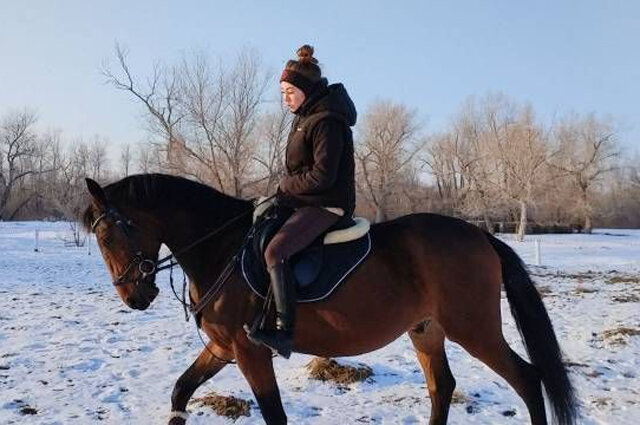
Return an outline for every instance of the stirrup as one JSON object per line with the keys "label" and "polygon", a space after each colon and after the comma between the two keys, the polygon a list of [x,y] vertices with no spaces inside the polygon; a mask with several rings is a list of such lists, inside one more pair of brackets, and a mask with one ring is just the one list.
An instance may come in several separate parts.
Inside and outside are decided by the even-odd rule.
{"label": "stirrup", "polygon": [[243,330],[244,330],[249,341],[255,345],[261,345],[261,342],[255,338],[254,337],[256,333],[259,329],[259,323],[260,322],[256,321],[250,327],[247,323],[243,325]]}
{"label": "stirrup", "polygon": [[277,354],[287,359],[290,358],[293,346],[293,336],[292,332],[281,330],[250,329],[246,324],[243,328],[247,334],[247,338],[253,343],[257,345],[263,345],[271,350],[275,354]]}

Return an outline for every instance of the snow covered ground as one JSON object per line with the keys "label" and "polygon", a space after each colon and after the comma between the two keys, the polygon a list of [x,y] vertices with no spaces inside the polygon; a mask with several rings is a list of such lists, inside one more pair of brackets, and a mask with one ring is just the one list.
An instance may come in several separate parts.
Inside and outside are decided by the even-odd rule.
{"label": "snow covered ground", "polygon": [[[117,297],[97,249],[66,247],[63,239],[70,233],[68,223],[0,223],[0,424],[76,424],[104,423],[165,424],[171,391],[178,376],[189,366],[202,347],[192,321],[186,324],[180,305],[171,298],[166,276],[159,278],[160,296],[147,312],[130,311]],[[571,376],[579,392],[583,424],[640,424],[640,334],[640,300],[640,230],[598,231],[596,235],[539,235],[543,266],[531,266],[570,365]],[[402,337],[385,348],[369,354],[339,361],[366,363],[374,369],[374,379],[344,388],[308,379],[305,366],[310,356],[294,355],[290,361],[275,360],[286,411],[292,424],[427,424],[430,407],[422,375],[407,337]],[[450,417],[450,424],[514,424],[529,423],[525,406],[504,381],[453,343],[448,345],[449,358],[458,386]],[[212,391],[252,400],[250,389],[235,366],[229,366],[196,393],[200,396]],[[191,406],[190,424],[231,424],[205,407]],[[505,302],[503,308],[505,335],[514,348],[522,354],[523,348]],[[521,244],[506,235],[505,239],[531,264],[536,260],[533,239]],[[236,424],[261,424],[260,414],[254,404],[250,417],[241,417]],[[34,235],[36,227],[40,235],[40,252],[34,252]]]}

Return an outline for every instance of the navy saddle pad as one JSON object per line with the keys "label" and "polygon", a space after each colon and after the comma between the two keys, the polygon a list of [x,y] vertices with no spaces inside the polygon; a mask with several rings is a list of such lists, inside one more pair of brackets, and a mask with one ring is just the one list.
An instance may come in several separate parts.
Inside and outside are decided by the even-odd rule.
{"label": "navy saddle pad", "polygon": [[[358,239],[348,242],[326,245],[322,244],[324,234],[311,245],[295,255],[290,259],[289,264],[292,270],[292,276],[297,282],[297,301],[301,303],[319,301],[328,297],[365,258],[371,250],[371,240],[368,232],[366,235]],[[264,299],[268,289],[268,277],[258,263],[259,259],[250,244],[243,249],[241,260],[241,268],[245,280],[254,293]]]}

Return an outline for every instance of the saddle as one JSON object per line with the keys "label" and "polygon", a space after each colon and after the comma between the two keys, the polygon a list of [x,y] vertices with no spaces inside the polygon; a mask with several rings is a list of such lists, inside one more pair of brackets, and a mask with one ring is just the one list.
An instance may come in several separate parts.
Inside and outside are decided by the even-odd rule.
{"label": "saddle", "polygon": [[[343,217],[324,234],[320,236],[309,246],[289,259],[290,277],[297,286],[297,302],[302,303],[318,301],[327,298],[366,257],[372,248],[369,233],[369,222],[364,218]],[[253,292],[262,298],[266,297],[269,286],[269,279],[264,258],[264,250],[271,239],[293,212],[292,209],[273,205],[254,214],[254,225],[245,242],[241,256],[241,267],[244,279]]]}

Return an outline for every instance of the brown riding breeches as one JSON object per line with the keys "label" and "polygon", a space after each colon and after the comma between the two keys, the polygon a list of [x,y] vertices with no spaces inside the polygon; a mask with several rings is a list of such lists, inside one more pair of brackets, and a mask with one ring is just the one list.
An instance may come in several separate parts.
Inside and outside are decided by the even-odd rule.
{"label": "brown riding breeches", "polygon": [[340,216],[320,207],[303,207],[296,210],[287,220],[271,240],[265,250],[265,261],[268,267],[272,267],[281,261],[289,258],[309,245],[320,235],[342,218]]}

